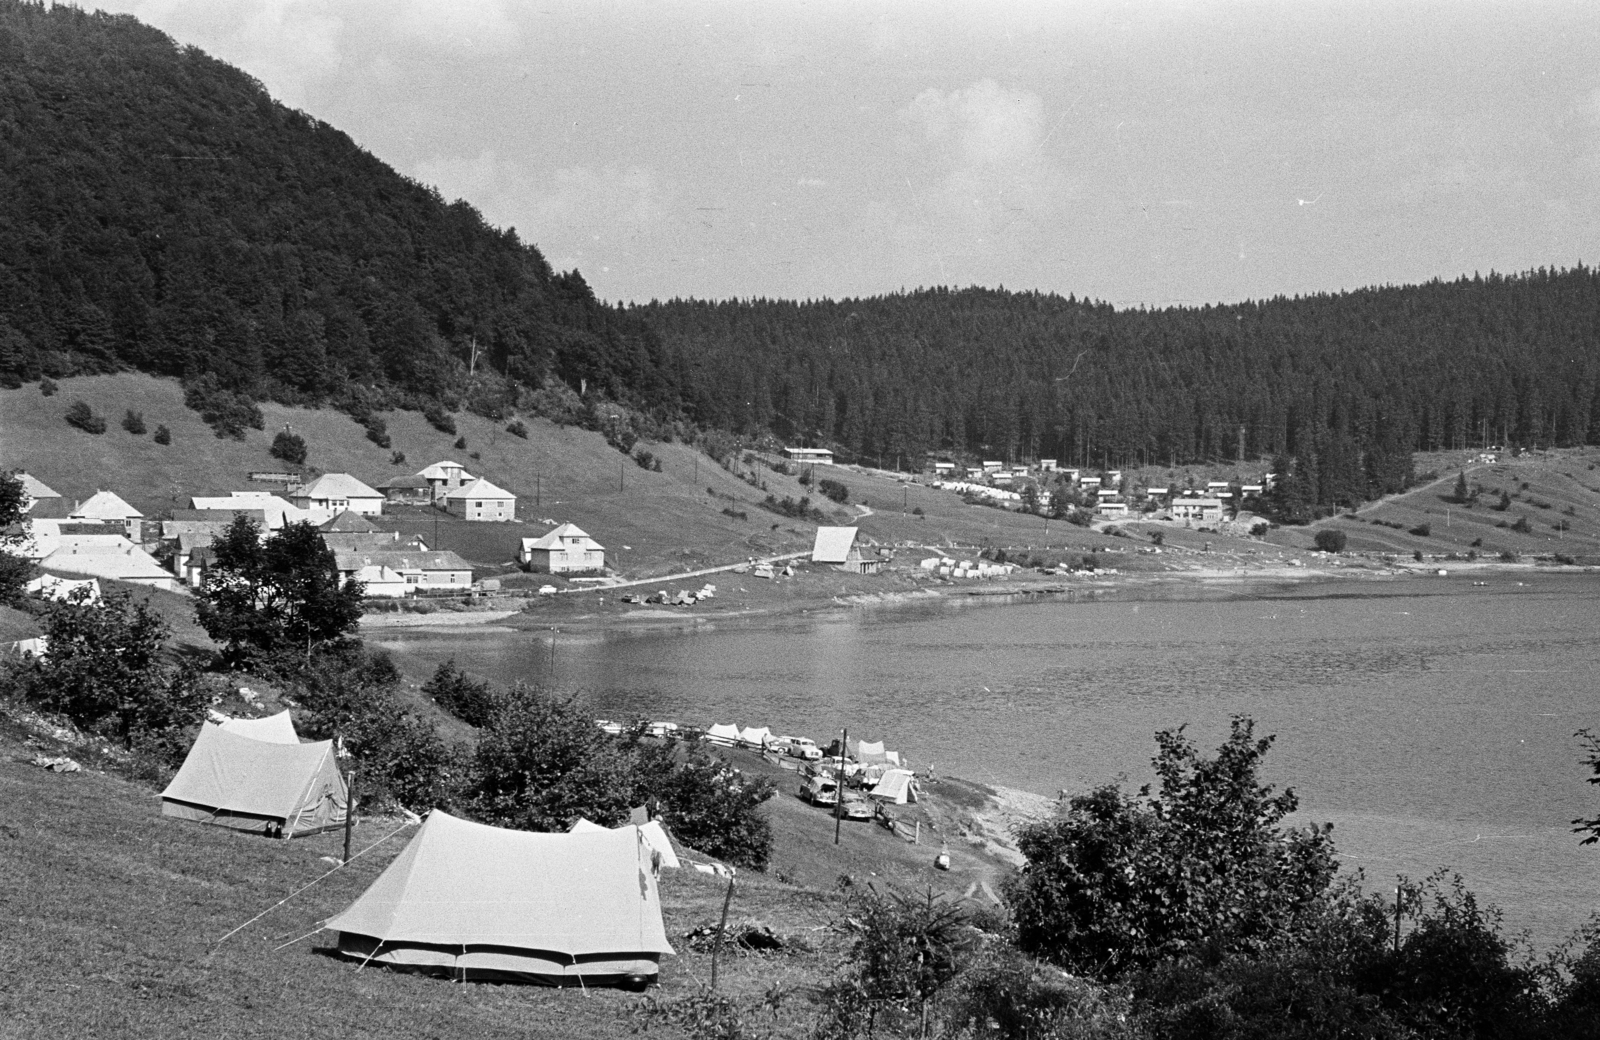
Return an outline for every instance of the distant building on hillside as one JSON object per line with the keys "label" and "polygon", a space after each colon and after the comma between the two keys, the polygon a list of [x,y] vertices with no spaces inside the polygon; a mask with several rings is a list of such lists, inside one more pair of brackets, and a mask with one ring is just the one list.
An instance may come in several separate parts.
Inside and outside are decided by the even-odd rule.
{"label": "distant building on hillside", "polygon": [[582,573],[603,571],[605,566],[604,547],[572,523],[563,523],[539,538],[523,538],[518,560],[532,571],[539,573]]}
{"label": "distant building on hillside", "polygon": [[500,488],[483,478],[477,478],[469,484],[449,492],[444,497],[445,508],[452,515],[471,521],[511,521],[515,519],[516,496]]}
{"label": "distant building on hillside", "polygon": [[472,586],[473,574],[471,565],[452,551],[359,550],[347,552],[335,551],[336,565],[342,580],[358,576],[365,567],[386,567],[400,574],[408,584],[421,589],[455,588],[464,591]]}
{"label": "distant building on hillside", "polygon": [[432,501],[437,502],[443,499],[448,493],[461,487],[475,479],[462,465],[453,461],[445,460],[433,464],[420,471],[415,475],[426,480],[432,489]]}
{"label": "distant building on hillside", "polygon": [[385,496],[348,473],[328,473],[290,492],[290,500],[297,508],[312,510],[324,510],[335,516],[347,510],[363,515],[380,515]]}
{"label": "distant building on hillside", "polygon": [[1222,502],[1216,498],[1176,498],[1169,504],[1168,509],[1174,519],[1204,523],[1220,522],[1222,515]]}
{"label": "distant building on hillside", "polygon": [[789,461],[801,464],[815,464],[832,465],[835,457],[830,449],[810,448],[785,448],[785,454]]}
{"label": "distant building on hillside", "polygon": [[412,505],[431,505],[434,500],[434,486],[427,478],[420,475],[406,475],[394,477],[376,487],[381,492],[390,504]]}

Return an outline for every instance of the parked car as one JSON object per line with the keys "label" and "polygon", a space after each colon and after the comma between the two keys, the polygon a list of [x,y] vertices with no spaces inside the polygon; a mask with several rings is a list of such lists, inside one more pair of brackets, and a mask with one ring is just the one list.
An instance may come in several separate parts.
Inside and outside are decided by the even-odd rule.
{"label": "parked car", "polygon": [[810,738],[802,737],[787,738],[791,741],[787,748],[787,755],[809,761],[816,761],[822,758],[822,751]]}
{"label": "parked car", "polygon": [[851,793],[847,793],[839,810],[841,816],[846,819],[854,821],[864,821],[873,819],[877,813],[872,803],[858,795]]}
{"label": "parked car", "polygon": [[779,754],[787,754],[789,749],[792,745],[796,738],[785,735],[769,738],[765,749]]}
{"label": "parked car", "polygon": [[660,738],[678,735],[679,725],[673,722],[658,722],[650,722],[646,727],[645,731],[648,736]]}
{"label": "parked car", "polygon": [[609,735],[618,736],[622,733],[622,725],[614,721],[605,719],[597,719],[596,724],[598,728]]}
{"label": "parked car", "polygon": [[800,788],[799,797],[813,805],[831,807],[838,801],[838,786],[831,777],[810,777]]}

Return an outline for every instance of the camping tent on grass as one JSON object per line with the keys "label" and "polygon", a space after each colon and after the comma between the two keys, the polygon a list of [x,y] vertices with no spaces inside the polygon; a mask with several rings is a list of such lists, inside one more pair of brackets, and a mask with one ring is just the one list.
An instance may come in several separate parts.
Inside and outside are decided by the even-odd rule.
{"label": "camping tent on grass", "polygon": [[711,742],[727,746],[733,746],[738,742],[740,733],[739,727],[733,724],[713,724],[706,731],[706,739]]}
{"label": "camping tent on grass", "polygon": [[335,763],[332,741],[290,744],[240,735],[207,721],[174,779],[162,793],[163,815],[288,838],[344,826],[348,791]]}
{"label": "camping tent on grass", "polygon": [[858,741],[855,759],[865,765],[876,764],[897,767],[902,765],[899,753],[885,750],[883,741],[869,742],[864,741]]}
{"label": "camping tent on grass", "polygon": [[745,747],[759,750],[764,749],[766,745],[774,736],[768,727],[745,727],[740,730],[738,736],[738,743]]}
{"label": "camping tent on grass", "polygon": [[652,820],[642,824],[625,824],[616,828],[608,829],[585,818],[581,818],[569,828],[569,833],[591,833],[612,830],[632,830],[636,828],[650,849],[660,855],[660,867],[678,869],[681,865],[665,829],[659,821]]}
{"label": "camping tent on grass", "polygon": [[408,845],[351,907],[323,924],[339,932],[338,952],[345,957],[412,971],[464,979],[532,982],[552,985],[637,984],[655,979],[660,955],[673,953],[664,931],[649,847],[636,828],[560,834],[520,832],[464,821],[434,809]]}
{"label": "camping tent on grass", "polygon": [[875,800],[892,804],[914,803],[918,801],[918,793],[912,779],[914,775],[910,770],[890,769],[885,771],[882,777],[869,793]]}
{"label": "camping tent on grass", "polygon": [[284,710],[274,715],[258,719],[244,719],[232,718],[219,724],[221,729],[230,733],[272,743],[291,744],[299,744],[300,740],[293,726],[292,720],[289,710]]}

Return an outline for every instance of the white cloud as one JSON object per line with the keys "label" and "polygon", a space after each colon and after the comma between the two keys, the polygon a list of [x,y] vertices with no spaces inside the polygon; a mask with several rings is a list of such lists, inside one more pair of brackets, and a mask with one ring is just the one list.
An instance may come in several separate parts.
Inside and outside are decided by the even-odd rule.
{"label": "white cloud", "polygon": [[338,72],[342,59],[340,37],[345,23],[327,4],[305,0],[261,0],[222,4],[209,0],[109,0],[104,9],[132,13],[142,21],[162,29],[184,44],[194,44],[217,58],[242,68],[261,81],[274,97],[293,107],[305,107],[314,84]]}
{"label": "white cloud", "polygon": [[963,167],[998,168],[1032,161],[1043,138],[1043,103],[1037,95],[1026,91],[1004,89],[992,79],[983,79],[965,89],[945,93],[931,88],[922,92],[901,112],[902,118],[921,131],[924,140],[947,150]]}
{"label": "white cloud", "polygon": [[401,31],[427,43],[456,49],[488,53],[500,53],[512,50],[520,43],[520,30],[501,0],[411,0],[401,10],[393,25]]}

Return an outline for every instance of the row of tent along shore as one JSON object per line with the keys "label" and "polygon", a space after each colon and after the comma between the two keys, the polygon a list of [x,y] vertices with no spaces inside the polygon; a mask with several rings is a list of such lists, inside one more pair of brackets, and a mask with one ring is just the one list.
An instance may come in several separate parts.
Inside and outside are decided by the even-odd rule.
{"label": "row of tent along shore", "polygon": [[[657,978],[660,956],[674,954],[661,921],[659,872],[681,865],[665,828],[636,809],[634,822],[610,829],[580,818],[566,834],[530,833],[473,823],[434,809],[401,852],[353,904],[321,925],[338,933],[337,953],[352,960],[455,978],[562,985],[616,985],[642,989]],[[207,722],[162,798],[164,815],[284,839],[345,827],[350,798],[332,741],[301,743],[287,711],[264,719]]]}

